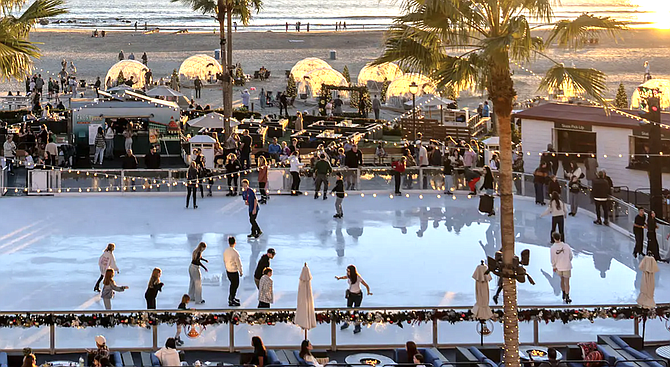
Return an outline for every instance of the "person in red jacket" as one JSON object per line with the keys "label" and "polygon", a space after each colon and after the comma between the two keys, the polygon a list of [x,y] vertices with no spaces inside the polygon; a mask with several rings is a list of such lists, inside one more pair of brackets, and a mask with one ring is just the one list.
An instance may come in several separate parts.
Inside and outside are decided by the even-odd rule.
{"label": "person in red jacket", "polygon": [[401,176],[405,171],[406,167],[405,162],[405,157],[401,157],[398,161],[394,160],[392,163],[395,187],[395,194],[397,195],[401,195],[400,189],[401,181]]}

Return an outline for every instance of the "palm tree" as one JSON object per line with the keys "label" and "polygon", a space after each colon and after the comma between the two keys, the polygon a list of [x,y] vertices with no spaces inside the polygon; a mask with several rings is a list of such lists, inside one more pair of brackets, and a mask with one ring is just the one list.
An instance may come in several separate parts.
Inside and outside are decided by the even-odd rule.
{"label": "palm tree", "polygon": [[195,11],[213,15],[219,24],[221,55],[221,59],[223,71],[222,94],[224,113],[225,118],[224,123],[225,136],[228,137],[230,133],[230,118],[232,114],[233,72],[235,68],[232,61],[232,16],[238,17],[243,25],[248,25],[254,11],[257,13],[262,9],[262,0],[171,0],[171,2],[179,2],[189,7]]}
{"label": "palm tree", "polygon": [[[375,63],[396,62],[403,68],[430,76],[442,87],[452,87],[458,90],[473,87],[487,92],[497,120],[501,151],[501,166],[499,184],[501,203],[501,237],[505,275],[512,276],[514,272],[512,265],[515,253],[512,184],[512,164],[511,111],[516,94],[510,68],[512,63],[527,63],[538,57],[545,57],[554,63],[540,82],[540,90],[557,89],[569,86],[604,104],[603,93],[606,89],[605,76],[602,72],[592,69],[568,67],[548,57],[543,51],[553,44],[574,49],[584,44],[586,40],[602,33],[612,36],[625,25],[621,22],[585,14],[572,21],[564,20],[552,24],[552,0],[402,0],[402,13],[387,32],[385,50]],[[516,282],[512,277],[506,277],[503,282],[504,298],[504,327],[505,361],[507,366],[519,366],[519,347]],[[546,39],[531,35],[530,20],[550,28]]]}
{"label": "palm tree", "polygon": [[33,65],[32,58],[39,58],[41,55],[37,44],[29,41],[29,31],[41,20],[67,12],[62,7],[64,0],[37,0],[28,7],[22,14],[17,17],[13,15],[25,5],[26,1],[22,0],[0,0],[0,81],[14,79],[21,79],[31,72]]}

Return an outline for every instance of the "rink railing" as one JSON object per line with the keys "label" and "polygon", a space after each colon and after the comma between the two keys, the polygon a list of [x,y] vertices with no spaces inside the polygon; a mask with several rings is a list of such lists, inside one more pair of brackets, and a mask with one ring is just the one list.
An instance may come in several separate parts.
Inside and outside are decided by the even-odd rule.
{"label": "rink railing", "polygon": [[[126,351],[147,351],[156,350],[162,346],[165,338],[173,336],[175,326],[164,324],[154,325],[147,328],[118,324],[112,328],[96,327],[87,327],[82,330],[93,330],[94,334],[79,335],[80,347],[58,347],[58,329],[80,329],[73,326],[62,328],[52,325],[27,328],[15,327],[0,327],[0,340],[7,338],[4,331],[11,330],[36,330],[43,335],[48,330],[48,348],[35,346],[35,339],[30,345],[15,345],[17,348],[1,348],[5,352],[20,352],[23,347],[30,346],[34,351],[55,354],[80,352],[90,347],[94,335],[106,335],[111,349]],[[476,327],[477,321],[464,321],[453,323],[434,319],[425,322],[421,325],[408,324],[400,330],[409,330],[408,335],[393,343],[362,343],[364,339],[357,343],[338,343],[339,324],[335,321],[318,325],[329,325],[329,343],[321,343],[312,339],[315,329],[308,332],[316,348],[333,350],[369,350],[399,348],[403,347],[406,340],[418,340],[420,334],[425,337],[426,329],[415,329],[422,325],[430,329],[430,340],[416,341],[419,346],[440,348],[470,345],[478,345],[481,337],[475,327],[468,329],[470,335],[464,335],[462,330],[458,331],[458,342],[440,342],[440,323],[451,325],[469,324]],[[303,337],[303,330],[293,324],[285,323],[254,325],[262,330],[247,330],[243,343],[236,343],[236,331],[244,332],[243,328],[252,328],[247,323],[222,323],[219,327],[227,328],[228,341],[207,345],[191,346],[187,344],[179,349],[186,350],[204,350],[233,352],[252,349],[248,342],[252,335],[260,335],[269,328],[274,328],[283,325],[294,328],[300,338],[293,343],[275,343],[264,336],[265,344],[268,348],[283,349],[296,349]],[[0,312],[0,316],[30,315],[37,316],[84,315],[112,315],[184,313],[199,314],[219,314],[232,312],[252,314],[256,313],[295,312],[295,308],[251,309],[239,309],[158,310],[137,310],[91,311],[72,310],[64,311],[8,311]],[[537,318],[530,321],[519,321],[520,329],[521,345],[563,345],[586,341],[587,336],[575,338],[565,337],[556,338],[557,330],[548,330],[542,333],[545,321]],[[590,323],[586,327],[593,329],[599,329],[598,323],[609,321],[609,325],[596,334],[631,334],[640,335],[640,327],[643,322],[640,318],[628,319],[611,318],[601,319],[596,317],[593,321],[583,320],[563,324],[560,319],[546,324],[569,325],[574,322]],[[110,337],[111,331],[118,328],[127,329],[135,328],[145,330],[150,333],[151,343],[146,343],[148,335],[140,339],[145,341],[144,346],[139,343],[128,347],[119,345]],[[435,313],[439,311],[448,311],[465,312],[471,310],[472,306],[454,307],[359,307],[357,311],[431,311]],[[519,310],[591,310],[595,309],[606,310],[619,307],[639,307],[631,304],[613,305],[517,306]],[[651,341],[647,340],[647,345],[667,344],[667,337],[664,335]],[[316,308],[316,312],[328,312],[347,311],[347,308]],[[382,334],[390,329],[397,332],[398,325],[384,324]],[[619,324],[632,323],[632,327],[612,328],[611,322]],[[502,341],[488,342],[486,338],[482,338],[483,345],[501,345]],[[289,340],[292,335],[282,328],[283,341]],[[493,328],[502,330],[502,319],[493,323]],[[15,341],[34,339],[29,335],[24,335]],[[368,330],[363,325],[363,336],[378,330]],[[159,327],[169,327],[167,333],[163,329],[159,340]],[[532,327],[532,338],[527,338],[528,326]],[[647,326],[652,321],[660,322],[658,317],[646,321]],[[492,310],[501,310],[502,306],[491,306]],[[670,306],[670,304],[657,304],[657,307]],[[472,337],[469,342],[465,342],[467,337]],[[119,339],[125,340],[128,336],[123,336]],[[371,336],[378,339],[380,335]]]}

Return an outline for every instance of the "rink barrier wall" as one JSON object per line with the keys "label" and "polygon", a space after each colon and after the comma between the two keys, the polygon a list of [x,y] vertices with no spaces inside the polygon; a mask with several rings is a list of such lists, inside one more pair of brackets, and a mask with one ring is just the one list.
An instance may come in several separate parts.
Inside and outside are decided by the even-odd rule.
{"label": "rink barrier wall", "polygon": [[[147,314],[178,314],[182,313],[217,314],[232,312],[252,314],[258,312],[268,313],[295,312],[296,308],[250,309],[234,308],[236,309],[212,309],[182,310],[167,309],[157,310],[113,310],[109,311],[97,310],[92,311],[78,310],[54,311],[1,311],[0,316],[12,316],[26,314],[41,316],[78,315],[125,315],[142,313]],[[405,344],[366,344],[356,345],[348,344],[344,345],[338,344],[337,335],[339,330],[337,321],[327,323],[330,325],[330,345],[313,345],[317,349],[327,349],[332,351],[343,350],[373,350],[403,348]],[[184,346],[179,350],[217,351],[234,352],[251,350],[251,346],[240,346],[235,344],[235,330],[237,326],[249,325],[245,323],[227,323],[229,338],[227,345],[190,347]],[[462,312],[471,310],[473,306],[458,306],[454,307],[359,307],[356,311],[430,311],[434,313],[441,311],[451,311]],[[531,310],[535,309],[554,310],[604,309],[630,307],[640,307],[636,304],[602,305],[589,305],[539,306],[518,306],[518,310]],[[34,352],[54,354],[75,353],[84,352],[84,348],[60,348],[56,347],[57,334],[56,329],[59,325],[51,324],[49,328],[49,349],[33,348]],[[426,323],[432,323],[431,334],[432,343],[417,343],[418,347],[448,348],[462,346],[472,346],[473,342],[463,343],[439,343],[438,324],[441,320],[434,318]],[[585,340],[566,340],[546,342],[540,340],[540,321],[545,321],[535,318],[529,321],[519,322],[532,324],[533,332],[533,345],[554,346],[562,346],[577,343]],[[122,348],[116,348],[135,352],[154,351],[160,348],[157,324],[150,327],[152,335],[152,347]],[[640,337],[640,326],[643,321],[641,317],[634,317],[631,333]],[[266,342],[266,347],[276,349],[296,349],[296,345],[274,345]],[[315,308],[315,312],[330,312],[351,310],[344,308]],[[667,344],[667,340],[646,341],[646,346]],[[4,352],[17,353],[23,349],[3,349]],[[631,319],[609,318],[604,320],[629,321]],[[110,329],[102,327],[86,327],[101,331]],[[658,303],[656,307],[668,307],[670,303]],[[484,337],[482,345],[497,345],[500,343],[487,343]],[[491,306],[491,310],[502,310],[502,306]],[[120,324],[114,327],[134,327]],[[596,317],[592,322],[595,323],[602,319]],[[274,327],[274,325],[262,325],[262,327]],[[552,323],[558,323],[562,320],[556,320]]]}

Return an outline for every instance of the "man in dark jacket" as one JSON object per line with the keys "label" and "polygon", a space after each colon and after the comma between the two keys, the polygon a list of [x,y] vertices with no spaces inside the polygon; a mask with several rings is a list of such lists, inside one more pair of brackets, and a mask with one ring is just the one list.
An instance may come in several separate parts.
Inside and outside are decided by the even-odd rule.
{"label": "man in dark jacket", "polygon": [[354,190],[355,188],[357,176],[357,168],[359,168],[359,165],[362,165],[362,153],[358,149],[356,144],[353,145],[351,150],[347,151],[345,154],[345,165],[348,169],[346,172],[347,190]]}
{"label": "man in dark jacket", "polygon": [[155,145],[151,147],[150,152],[145,155],[145,164],[147,169],[160,169],[161,163],[160,153],[159,155],[157,152],[157,145],[156,147]]}
{"label": "man in dark jacket", "polygon": [[322,185],[322,183],[324,187],[323,192],[323,200],[327,200],[328,180],[328,176],[332,171],[332,167],[326,158],[326,155],[322,153],[319,158],[314,167],[315,179],[315,190],[314,199],[318,199],[320,189]]}
{"label": "man in dark jacket", "polygon": [[597,172],[597,178],[593,181],[592,188],[592,195],[595,202],[595,207],[596,211],[597,219],[594,223],[599,225],[603,224],[601,217],[601,209],[602,211],[602,215],[604,218],[604,224],[609,225],[608,215],[609,209],[608,201],[611,193],[611,188],[609,183],[604,177],[603,172]]}
{"label": "man in dark jacket", "polygon": [[138,167],[137,159],[134,155],[132,151],[133,150],[128,150],[123,160],[122,167],[124,169],[137,169]]}
{"label": "man in dark jacket", "polygon": [[254,279],[257,289],[259,288],[259,282],[263,274],[263,270],[270,267],[270,260],[273,259],[276,253],[273,248],[269,248],[266,254],[262,255],[258,263],[254,273]]}

